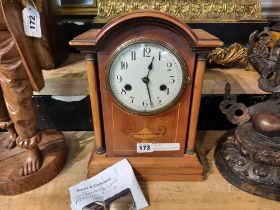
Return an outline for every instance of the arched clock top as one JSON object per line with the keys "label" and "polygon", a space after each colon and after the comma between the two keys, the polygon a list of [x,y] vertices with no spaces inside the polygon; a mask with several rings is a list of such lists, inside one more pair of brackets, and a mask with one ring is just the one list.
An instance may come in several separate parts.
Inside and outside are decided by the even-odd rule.
{"label": "arched clock top", "polygon": [[221,46],[224,44],[218,38],[210,34],[205,31],[198,29],[192,29],[183,22],[172,16],[164,13],[153,11],[136,11],[138,12],[129,13],[118,17],[110,22],[104,27],[100,30],[93,29],[77,37],[69,43],[70,45],[78,48],[82,51],[92,50],[97,51],[102,50],[102,47],[119,32],[124,32],[126,28],[143,26],[155,26],[168,29],[174,32],[185,39],[189,44],[193,51],[203,52],[207,52],[219,46]]}

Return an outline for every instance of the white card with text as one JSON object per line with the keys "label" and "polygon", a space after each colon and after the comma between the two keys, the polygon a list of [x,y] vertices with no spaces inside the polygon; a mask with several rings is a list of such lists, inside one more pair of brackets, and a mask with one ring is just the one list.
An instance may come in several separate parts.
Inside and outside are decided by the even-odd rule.
{"label": "white card with text", "polygon": [[[72,210],[81,210],[104,209],[109,209],[117,206],[123,210],[130,209],[136,210],[146,208],[148,204],[144,196],[131,166],[129,162],[125,159],[124,159],[103,171],[95,176],[76,185],[70,188],[69,188],[71,200],[71,206]],[[125,205],[122,207],[119,206]]]}

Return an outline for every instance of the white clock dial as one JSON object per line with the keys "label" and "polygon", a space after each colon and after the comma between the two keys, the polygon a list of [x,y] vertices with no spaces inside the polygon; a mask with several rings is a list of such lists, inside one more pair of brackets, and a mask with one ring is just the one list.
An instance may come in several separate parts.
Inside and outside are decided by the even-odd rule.
{"label": "white clock dial", "polygon": [[153,113],[158,112],[172,105],[173,103],[181,93],[184,81],[183,70],[184,72],[184,66],[179,55],[173,48],[166,45],[151,41],[137,41],[137,42],[130,44],[119,51],[113,59],[109,73],[110,87],[113,94],[120,104],[133,111],[140,113]]}

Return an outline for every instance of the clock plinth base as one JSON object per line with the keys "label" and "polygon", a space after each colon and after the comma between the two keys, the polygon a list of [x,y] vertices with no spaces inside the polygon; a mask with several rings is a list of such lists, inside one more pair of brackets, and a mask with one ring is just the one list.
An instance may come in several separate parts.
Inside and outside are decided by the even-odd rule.
{"label": "clock plinth base", "polygon": [[88,179],[116,163],[122,159],[127,158],[131,164],[137,177],[141,180],[146,181],[203,181],[205,177],[204,178],[203,168],[196,154],[182,156],[184,157],[107,157],[106,154],[98,155],[94,152],[93,152],[88,165]]}

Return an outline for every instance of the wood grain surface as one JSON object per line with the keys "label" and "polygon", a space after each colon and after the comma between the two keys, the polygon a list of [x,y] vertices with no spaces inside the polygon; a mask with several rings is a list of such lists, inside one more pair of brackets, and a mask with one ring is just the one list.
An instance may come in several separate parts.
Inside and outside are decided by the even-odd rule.
{"label": "wood grain surface", "polygon": [[[135,174],[139,180],[144,181],[203,181],[205,177],[204,178],[204,173],[203,168],[196,154],[186,155],[182,157],[129,157],[127,158],[133,167]],[[114,164],[123,159],[123,157],[109,157],[105,155],[98,155],[93,151],[88,167],[88,177],[91,177],[106,169],[108,167]]]}
{"label": "wood grain surface", "polygon": [[[208,169],[206,181],[202,182],[142,182],[141,186],[149,202],[150,206],[147,210],[224,210],[280,210],[280,203],[268,200],[251,195],[240,190],[229,184],[218,172],[213,159],[214,147],[218,138],[222,136],[225,132],[215,131],[209,132],[199,132],[198,139],[198,143],[201,149],[200,151],[203,155],[205,164]],[[69,152],[68,160],[64,169],[57,177],[47,184],[33,191],[17,196],[0,196],[1,205],[0,209],[17,210],[66,210],[70,209],[70,205],[68,187],[78,183],[86,178],[88,160],[94,144],[94,139],[91,132],[67,132],[65,134]]]}

